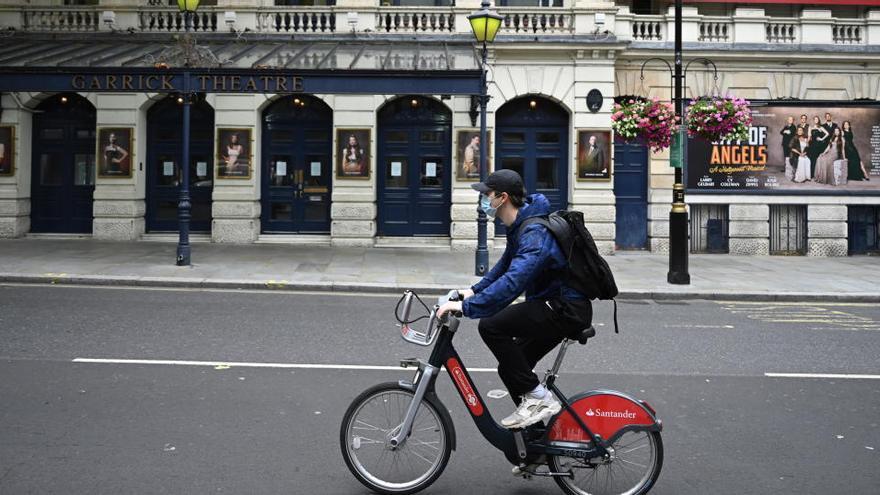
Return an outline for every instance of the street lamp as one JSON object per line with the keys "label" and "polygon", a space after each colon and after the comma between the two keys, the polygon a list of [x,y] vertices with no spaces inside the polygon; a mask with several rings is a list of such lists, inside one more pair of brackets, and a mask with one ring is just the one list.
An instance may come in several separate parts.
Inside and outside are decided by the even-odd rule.
{"label": "street lamp", "polygon": [[682,71],[682,0],[676,0],[675,5],[674,75],[675,85],[674,91],[675,109],[677,115],[681,118],[675,144],[678,162],[674,172],[673,200],[669,218],[669,269],[666,280],[671,284],[685,285],[690,283],[690,276],[688,270],[688,215],[685,203],[685,190],[682,177],[682,171],[685,159],[682,149],[686,136],[684,124],[684,102],[683,95],[684,77]]}
{"label": "street lamp", "polygon": [[[181,266],[189,266],[191,262],[191,249],[189,241],[189,235],[192,205],[190,197],[189,184],[190,138],[190,108],[192,97],[190,89],[190,76],[189,71],[185,70],[183,76],[183,116],[181,182],[179,193],[178,215],[179,221],[179,239],[177,250],[176,265]],[[178,0],[178,6],[184,17],[184,22],[186,43],[190,43],[189,36],[191,18],[198,8],[199,0]],[[185,51],[184,64],[187,69],[191,66],[191,60],[188,55],[189,51]]]}
{"label": "street lamp", "polygon": [[[488,99],[487,76],[488,51],[487,44],[493,42],[503,20],[503,16],[490,9],[490,4],[489,0],[482,0],[481,9],[467,17],[477,42],[482,43],[481,60],[481,92],[479,101],[480,109],[480,158],[479,167],[480,181],[485,182],[487,175],[487,125],[486,116]],[[488,269],[487,224],[486,214],[478,207],[478,243],[475,258],[475,275],[480,276],[484,275]]]}

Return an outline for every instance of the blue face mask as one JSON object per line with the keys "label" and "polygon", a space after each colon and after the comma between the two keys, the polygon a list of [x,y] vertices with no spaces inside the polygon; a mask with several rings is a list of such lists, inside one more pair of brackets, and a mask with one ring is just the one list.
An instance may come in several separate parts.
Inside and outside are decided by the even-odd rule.
{"label": "blue face mask", "polygon": [[480,203],[480,207],[482,210],[489,218],[494,219],[498,209],[491,206],[491,199],[486,195],[481,195]]}

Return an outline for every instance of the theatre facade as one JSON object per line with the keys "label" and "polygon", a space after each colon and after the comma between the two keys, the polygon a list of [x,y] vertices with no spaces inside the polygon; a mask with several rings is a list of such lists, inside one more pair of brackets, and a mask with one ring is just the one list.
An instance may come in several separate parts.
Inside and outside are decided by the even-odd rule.
{"label": "theatre facade", "polygon": [[[564,1],[545,6],[498,5],[507,20],[489,54],[488,164],[479,162],[479,59],[465,18],[480,2],[460,0],[453,6],[380,5],[379,1],[341,0],[323,7],[222,1],[200,8],[195,34],[199,64],[181,64],[180,17],[172,8],[103,1],[95,6],[38,6],[7,2],[0,12],[0,45],[0,237],[68,235],[131,241],[175,238],[182,166],[189,169],[194,239],[222,243],[280,242],[351,246],[446,246],[467,251],[476,247],[476,195],[470,187],[482,167],[517,169],[530,192],[544,193],[555,208],[581,209],[601,249],[666,251],[673,178],[668,152],[653,153],[643,144],[617,141],[609,129],[615,99],[636,95],[669,99],[670,77],[665,65],[652,58],[672,59],[673,16],[665,2]],[[689,143],[685,172],[692,252],[837,256],[877,252],[880,213],[880,6],[782,2],[746,8],[722,2],[686,2],[684,21],[685,61],[710,57],[719,72],[698,61],[687,68],[688,97],[727,93],[751,99],[756,118],[749,143]],[[786,176],[782,133],[789,117],[826,115],[840,128],[848,120],[858,154],[845,183],[794,182]],[[191,98],[190,161],[182,164],[183,98]]]}

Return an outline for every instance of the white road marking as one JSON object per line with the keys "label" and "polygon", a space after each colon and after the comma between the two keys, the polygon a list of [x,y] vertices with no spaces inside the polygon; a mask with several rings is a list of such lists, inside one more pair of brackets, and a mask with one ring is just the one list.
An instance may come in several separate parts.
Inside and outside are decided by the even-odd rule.
{"label": "white road marking", "polygon": [[827,374],[805,373],[765,373],[765,377],[790,378],[819,378],[842,379],[880,379],[880,375],[854,374]]}
{"label": "white road marking", "polygon": [[[237,367],[291,369],[321,369],[344,370],[366,370],[399,371],[405,369],[397,366],[356,365],[334,364],[312,364],[290,363],[267,363],[245,362],[203,361],[173,360],[127,359],[81,358],[76,358],[71,361],[77,363],[110,364],[170,365],[186,366],[223,367],[219,369]],[[498,372],[493,368],[467,368],[467,372]]]}
{"label": "white road marking", "polygon": [[[280,363],[242,362],[212,361],[174,360],[143,359],[76,358],[71,361],[77,363],[104,364],[153,365],[193,366],[212,367],[222,370],[235,367],[244,368],[306,369],[354,370],[375,371],[400,371],[405,369],[397,366],[363,365],[333,364]],[[764,377],[783,378],[820,378],[843,379],[880,379],[880,375],[854,374],[783,373],[769,373],[764,373]],[[494,368],[467,368],[468,372],[475,373],[494,373],[498,371]],[[625,374],[652,375],[652,373],[630,373]],[[697,376],[692,373],[680,376]]]}

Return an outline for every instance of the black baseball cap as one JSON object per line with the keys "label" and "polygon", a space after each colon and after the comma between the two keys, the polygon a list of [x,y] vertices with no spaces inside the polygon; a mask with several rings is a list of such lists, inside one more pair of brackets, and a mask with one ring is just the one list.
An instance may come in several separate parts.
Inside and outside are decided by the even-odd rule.
{"label": "black baseball cap", "polygon": [[473,189],[483,194],[488,194],[489,190],[498,193],[506,192],[510,195],[520,196],[524,196],[525,194],[522,178],[517,172],[509,169],[501,169],[489,175],[485,182],[480,182],[470,185]]}

